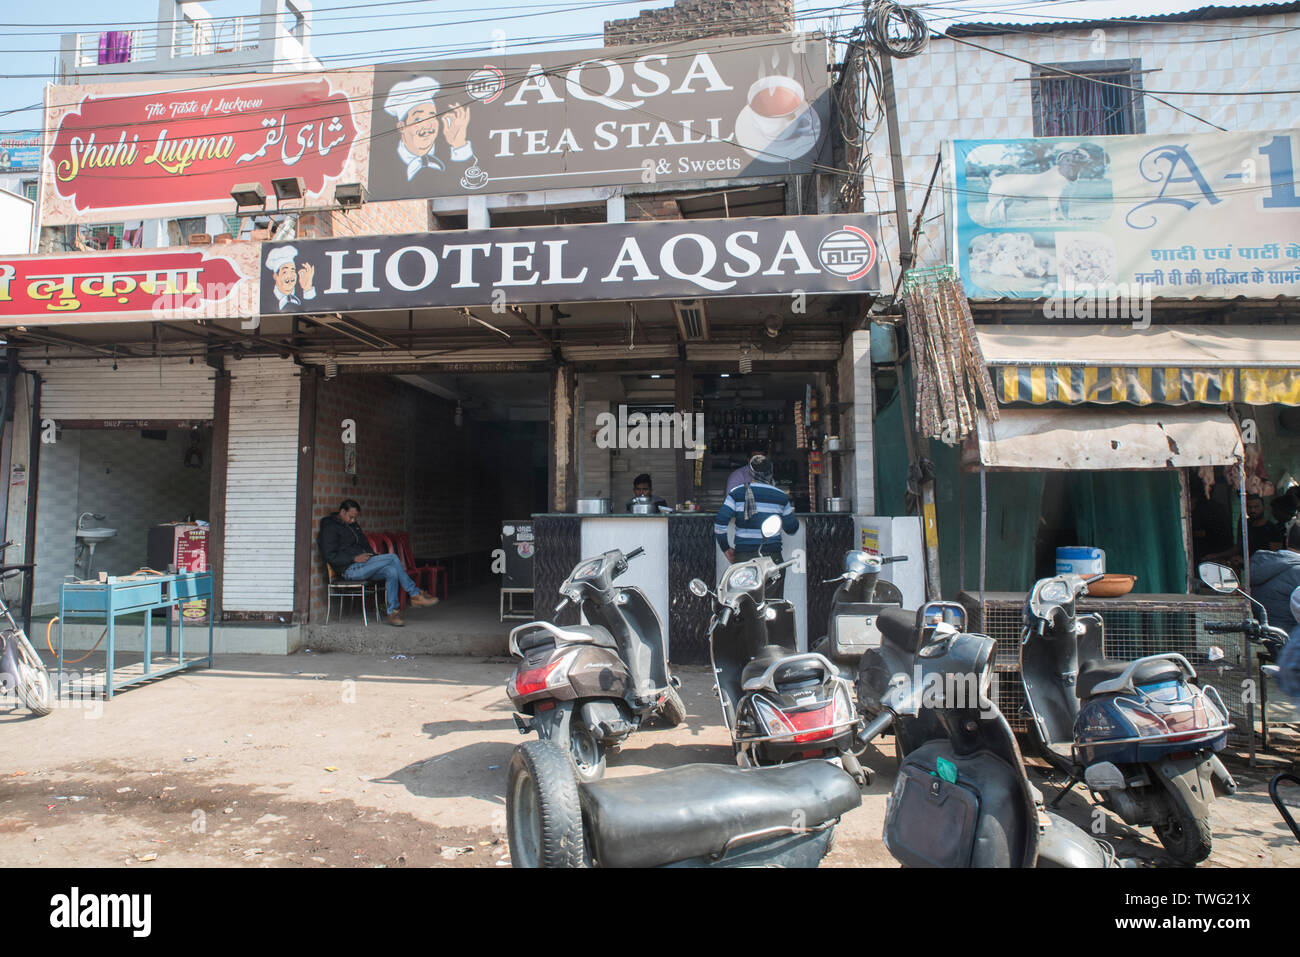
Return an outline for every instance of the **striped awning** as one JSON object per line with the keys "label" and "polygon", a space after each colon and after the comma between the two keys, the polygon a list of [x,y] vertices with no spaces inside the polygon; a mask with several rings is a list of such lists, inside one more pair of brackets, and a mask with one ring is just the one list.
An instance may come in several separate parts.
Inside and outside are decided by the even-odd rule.
{"label": "striped awning", "polygon": [[1227,403],[1300,405],[1300,369],[1257,369],[1158,367],[1105,367],[1034,364],[1030,365],[1003,365],[990,369],[1000,403],[1015,402],[1081,404],[1086,403],[1111,404],[1115,403],[1179,405],[1189,403]]}
{"label": "striped awning", "polygon": [[1144,330],[1088,326],[1067,328],[979,326],[980,341],[1000,403],[1179,405],[1191,403],[1234,403],[1300,406],[1300,326],[1259,327],[1160,327]]}

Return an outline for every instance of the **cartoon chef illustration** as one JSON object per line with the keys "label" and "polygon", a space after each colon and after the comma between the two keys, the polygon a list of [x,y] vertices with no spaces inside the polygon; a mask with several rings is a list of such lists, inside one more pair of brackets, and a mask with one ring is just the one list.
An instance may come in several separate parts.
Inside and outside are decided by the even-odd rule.
{"label": "cartoon chef illustration", "polygon": [[[386,97],[383,109],[396,120],[396,129],[399,136],[396,152],[405,181],[414,187],[443,192],[455,192],[455,182],[466,188],[477,189],[487,182],[487,176],[478,169],[469,135],[470,110],[468,105],[451,101],[441,116],[435,99],[440,89],[439,81],[427,76],[395,83]],[[437,156],[436,143],[440,128],[447,144],[447,160]]]}
{"label": "cartoon chef illustration", "polygon": [[[306,300],[310,300],[316,298],[316,290],[314,286],[314,267],[310,264],[296,265],[297,251],[295,246],[289,245],[275,248],[268,253],[266,259],[266,268],[273,274],[274,282],[273,291],[277,301],[277,308],[282,311],[291,306],[299,306]],[[295,291],[301,283],[301,295]]]}

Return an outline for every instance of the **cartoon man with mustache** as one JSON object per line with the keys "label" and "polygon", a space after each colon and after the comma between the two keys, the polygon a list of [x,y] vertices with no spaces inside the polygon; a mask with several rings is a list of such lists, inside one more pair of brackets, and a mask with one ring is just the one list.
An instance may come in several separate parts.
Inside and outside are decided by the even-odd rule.
{"label": "cartoon man with mustache", "polygon": [[[472,144],[468,134],[470,106],[452,101],[440,116],[435,97],[441,88],[439,82],[431,77],[420,77],[394,84],[384,102],[383,111],[394,117],[399,138],[396,150],[407,183],[426,191],[456,192],[455,183],[467,189],[477,189],[486,183],[488,177],[477,168]],[[435,151],[440,130],[446,140],[448,149],[447,160],[440,158]]]}

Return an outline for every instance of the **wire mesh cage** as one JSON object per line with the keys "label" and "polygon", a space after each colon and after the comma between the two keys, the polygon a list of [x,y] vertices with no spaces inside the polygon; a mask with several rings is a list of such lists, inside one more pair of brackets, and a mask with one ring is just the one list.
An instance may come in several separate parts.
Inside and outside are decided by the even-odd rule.
{"label": "wire mesh cage", "polygon": [[[1158,653],[1175,652],[1183,655],[1197,671],[1199,683],[1214,685],[1227,707],[1238,736],[1244,739],[1247,726],[1246,698],[1255,693],[1256,676],[1251,671],[1251,656],[1244,636],[1235,634],[1206,634],[1205,625],[1209,622],[1240,621],[1250,615],[1244,599],[1202,596],[1137,597],[1132,599],[1081,599],[1077,605],[1079,614],[1100,613],[1104,629],[1103,649],[1108,658],[1129,660]],[[1023,709],[1024,694],[1019,675],[1020,642],[1025,595],[986,593],[982,607],[977,595],[963,592],[958,599],[968,610],[972,630],[988,635],[996,640],[995,666],[998,673],[998,704],[1014,731],[1029,731],[1028,719]],[[1216,646],[1225,652],[1222,660],[1210,661],[1210,648]]]}

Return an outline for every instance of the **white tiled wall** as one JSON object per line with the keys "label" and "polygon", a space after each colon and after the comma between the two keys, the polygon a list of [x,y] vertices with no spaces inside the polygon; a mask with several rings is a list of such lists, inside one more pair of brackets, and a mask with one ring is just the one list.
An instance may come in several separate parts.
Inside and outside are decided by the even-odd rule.
{"label": "white tiled wall", "polygon": [[93,571],[127,575],[146,564],[146,532],[154,525],[183,520],[189,512],[202,519],[208,519],[210,439],[203,437],[204,468],[185,468],[184,455],[189,443],[187,432],[170,430],[166,441],[144,439],[139,431],[113,430],[64,430],[55,443],[42,445],[40,461],[34,606],[57,605],[60,585],[74,570],[76,518],[86,510],[105,515],[103,520],[88,520],[86,525],[115,528],[117,535],[96,546]]}
{"label": "white tiled wall", "polygon": [[[1160,95],[1174,105],[1231,131],[1296,127],[1300,122],[1296,97],[1244,95],[1251,90],[1300,89],[1300,32],[1300,12],[1260,17],[1108,28],[1098,37],[1089,29],[1041,35],[1019,33],[961,39],[1038,63],[1140,59],[1144,89],[1155,91],[1192,91],[1185,95]],[[1030,65],[947,38],[938,38],[919,57],[893,61],[910,216],[918,213],[942,140],[1033,137]],[[885,253],[897,271],[898,244],[892,216],[894,206],[887,131],[882,121],[872,141],[873,161],[865,186],[866,211],[891,213],[881,224]],[[1143,98],[1147,134],[1210,133],[1214,128],[1149,97]],[[917,249],[917,265],[936,265],[946,260],[943,232],[941,178],[926,210],[926,225]],[[1242,95],[1208,95],[1236,91]]]}

